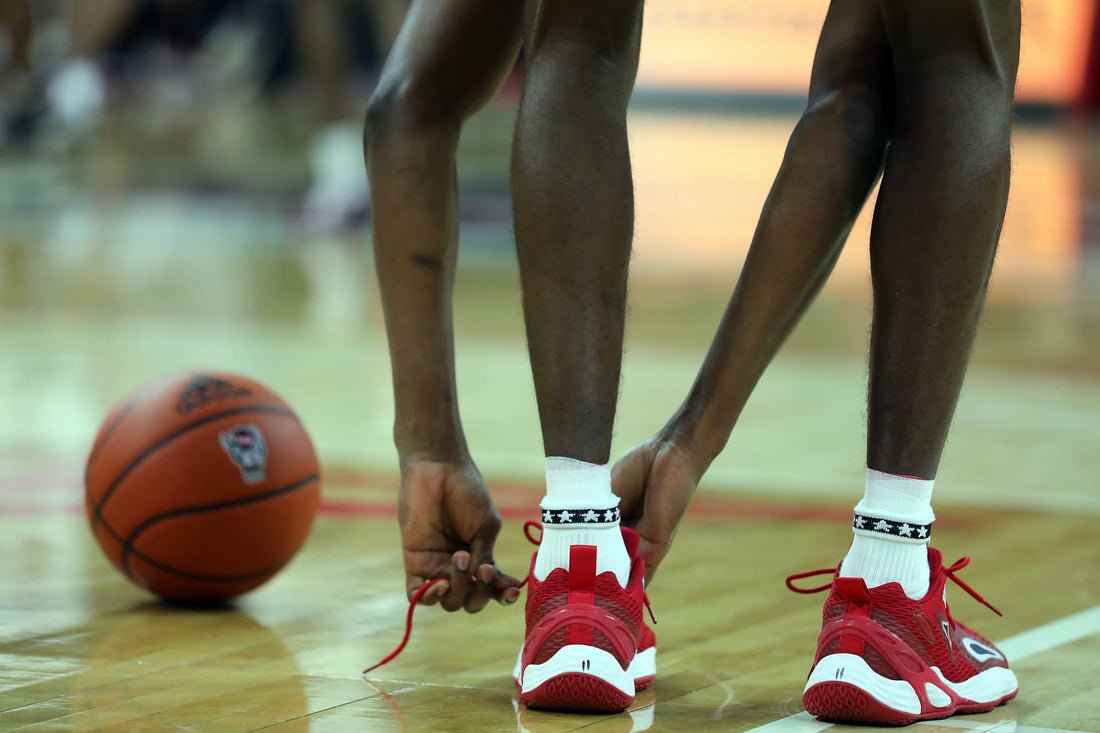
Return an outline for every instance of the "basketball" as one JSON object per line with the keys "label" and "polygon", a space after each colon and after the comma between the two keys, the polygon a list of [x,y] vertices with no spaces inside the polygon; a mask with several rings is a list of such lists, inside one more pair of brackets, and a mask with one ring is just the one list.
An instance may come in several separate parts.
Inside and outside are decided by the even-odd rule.
{"label": "basketball", "polygon": [[295,556],[310,532],[320,500],[319,465],[310,438],[293,410],[271,390],[243,376],[214,372],[192,372],[167,376],[142,386],[115,406],[102,424],[89,454],[85,472],[85,509],[95,539],[113,565],[135,584],[167,600],[198,603],[223,601],[252,590],[271,578]]}

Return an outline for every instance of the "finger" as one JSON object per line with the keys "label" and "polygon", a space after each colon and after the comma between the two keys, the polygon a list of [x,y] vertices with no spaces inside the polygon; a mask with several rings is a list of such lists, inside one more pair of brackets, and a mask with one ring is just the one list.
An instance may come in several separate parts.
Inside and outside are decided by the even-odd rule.
{"label": "finger", "polygon": [[638,447],[630,451],[613,465],[611,476],[613,493],[620,498],[619,509],[623,526],[633,526],[642,514],[644,502],[645,487],[648,471],[648,462]]}
{"label": "finger", "polygon": [[478,568],[478,573],[479,579],[487,585],[491,585],[494,591],[502,591],[514,588],[519,588],[524,582],[500,570],[495,564],[485,564]]}
{"label": "finger", "polygon": [[639,546],[639,554],[644,559],[646,570],[644,580],[644,587],[649,591],[660,562],[659,553],[655,552],[652,544],[642,540]]}
{"label": "finger", "polygon": [[501,527],[501,519],[495,507],[490,507],[491,511],[488,513],[470,542],[471,567],[478,568],[485,564],[494,565],[493,554],[495,543]]}
{"label": "finger", "polygon": [[471,542],[471,563],[476,572],[470,573],[476,581],[475,587],[471,588],[464,607],[467,612],[475,613],[483,609],[494,594],[495,563],[492,556],[493,548],[501,526],[499,515],[494,507],[483,522]]}
{"label": "finger", "polygon": [[645,581],[647,589],[652,581],[660,564],[669,552],[676,530],[674,529],[667,540],[658,540],[654,537],[662,537],[662,534],[646,533],[647,527],[644,521],[639,523],[638,529],[641,540],[639,546],[639,555],[644,559],[646,568]]}
{"label": "finger", "polygon": [[475,612],[482,610],[490,599],[495,600],[503,605],[510,605],[518,600],[521,593],[520,589],[521,581],[499,570],[495,563],[485,563],[477,568],[476,576],[478,581],[476,590],[467,600],[466,611]]}
{"label": "finger", "polygon": [[469,573],[470,555],[467,551],[457,551],[452,557],[450,583],[449,591],[440,597],[441,606],[447,611],[452,612],[463,608],[470,589],[470,577]]}
{"label": "finger", "polygon": [[[445,580],[435,584],[419,599],[418,605],[434,605],[439,601],[441,597],[447,593],[450,587],[450,582]],[[424,584],[429,581],[421,576],[407,575],[406,579],[407,597],[410,601]]]}
{"label": "finger", "polygon": [[[475,574],[476,581],[474,586],[470,588],[463,608],[470,613],[477,613],[485,607],[492,596],[492,566],[488,564],[482,564]],[[489,583],[484,579],[489,578]]]}

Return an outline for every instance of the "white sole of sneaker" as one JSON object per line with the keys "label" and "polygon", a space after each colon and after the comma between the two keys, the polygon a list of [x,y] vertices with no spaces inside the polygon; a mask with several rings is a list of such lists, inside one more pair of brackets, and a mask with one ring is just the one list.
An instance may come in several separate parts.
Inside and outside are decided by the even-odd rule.
{"label": "white sole of sneaker", "polygon": [[654,678],[656,674],[656,647],[650,647],[650,648],[636,653],[627,670],[628,676],[635,681],[636,687],[639,680],[650,679]]}
{"label": "white sole of sneaker", "polygon": [[623,670],[619,663],[613,655],[596,647],[585,645],[566,645],[557,651],[551,658],[540,664],[531,664],[523,669],[521,681],[521,693],[528,693],[542,686],[555,677],[576,674],[598,678],[627,696],[633,697],[635,691],[634,678],[628,670]]}
{"label": "white sole of sneaker", "polygon": [[[820,697],[829,703],[821,703],[822,708],[832,708],[834,699],[837,705],[846,706],[842,700],[848,697],[840,688],[855,688],[884,707],[901,714],[898,719],[932,719],[946,717],[956,712],[976,712],[989,709],[1015,695],[1018,685],[1012,670],[1001,667],[990,668],[961,683],[949,682],[935,666],[931,668],[937,679],[925,681],[924,692],[930,705],[929,709],[924,709],[920,696],[909,682],[884,677],[872,670],[863,658],[852,654],[834,654],[821,659],[812,671],[803,690],[804,701],[812,689],[823,687],[835,690],[832,694],[813,695],[811,699]],[[839,710],[809,710],[818,717],[835,718],[846,718]]]}
{"label": "white sole of sneaker", "polygon": [[1006,697],[1014,695],[1018,689],[1018,682],[1016,676],[1010,669],[1002,667],[995,667],[988,669],[961,683],[955,683],[946,679],[937,667],[931,667],[940,679],[940,684],[949,688],[959,697],[966,701],[985,704],[1003,701]]}
{"label": "white sole of sneaker", "polygon": [[[656,647],[651,647],[643,651],[637,652],[627,669],[627,674],[635,681],[635,690],[637,691],[641,682],[647,680],[651,683],[656,674]],[[521,648],[513,669],[512,678],[514,683],[522,688],[520,681],[521,677],[522,649]],[[642,689],[649,685],[642,685]]]}

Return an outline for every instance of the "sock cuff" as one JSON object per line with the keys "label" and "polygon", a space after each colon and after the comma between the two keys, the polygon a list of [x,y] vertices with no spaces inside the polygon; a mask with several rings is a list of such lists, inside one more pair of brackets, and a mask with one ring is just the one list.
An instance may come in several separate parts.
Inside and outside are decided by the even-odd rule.
{"label": "sock cuff", "polygon": [[606,464],[596,464],[565,457],[550,456],[546,458],[546,495],[540,505],[542,509],[559,510],[608,510],[618,506],[619,500],[611,490],[611,475],[610,466]]}
{"label": "sock cuff", "polygon": [[865,493],[861,504],[869,505],[876,509],[885,507],[904,513],[920,511],[930,506],[935,480],[885,473],[868,467],[866,473]]}
{"label": "sock cuff", "polygon": [[890,474],[868,468],[864,495],[855,508],[856,515],[894,522],[899,524],[907,523],[911,525],[931,525],[935,518],[931,503],[934,481],[912,477]]}
{"label": "sock cuff", "polygon": [[921,523],[862,513],[858,511],[854,514],[853,525],[853,531],[856,535],[916,544],[928,544],[933,522]]}
{"label": "sock cuff", "polygon": [[620,512],[617,507],[605,508],[585,508],[549,509],[544,506],[542,513],[542,522],[544,526],[584,526],[595,527],[617,525],[620,520]]}

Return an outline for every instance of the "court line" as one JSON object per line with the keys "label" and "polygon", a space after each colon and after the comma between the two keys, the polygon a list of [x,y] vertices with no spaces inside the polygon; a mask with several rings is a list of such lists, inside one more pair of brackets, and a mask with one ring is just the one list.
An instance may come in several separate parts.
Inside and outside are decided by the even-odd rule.
{"label": "court line", "polygon": [[[1009,659],[1016,662],[1094,634],[1100,633],[1100,606],[1096,606],[1023,632],[996,643]],[[999,731],[1019,733],[1087,733],[1079,731],[1020,725],[1013,719],[997,721],[978,721],[957,717],[939,720],[918,722],[914,725],[946,726],[974,731]],[[819,721],[804,711],[750,730],[746,733],[816,733],[832,728],[833,724]]]}
{"label": "court line", "polygon": [[1064,729],[1058,729],[1017,724],[1013,719],[985,722],[969,721],[964,718],[949,718],[940,720],[918,722],[916,725],[959,728],[983,733],[987,731],[994,731],[1006,733],[1087,733],[1089,732]]}
{"label": "court line", "polygon": [[[920,721],[912,725],[920,726],[949,727],[972,731],[976,733],[1091,733],[1084,731],[1038,727],[1018,724],[1014,719],[994,721],[977,721],[964,718],[953,717],[939,720]],[[751,729],[746,733],[764,732],[769,733],[817,733],[833,728],[833,724],[819,721],[804,711],[780,720]]]}
{"label": "court line", "polygon": [[997,644],[1010,660],[1017,661],[1091,635],[1100,631],[1100,606],[1096,606],[1015,635]]}
{"label": "court line", "polygon": [[[852,510],[837,503],[827,504],[817,502],[775,501],[727,492],[716,492],[695,496],[686,516],[696,522],[757,519],[802,522],[849,523]],[[0,495],[0,517],[59,515],[84,512],[84,490],[79,479],[73,477],[49,486],[45,477],[29,477],[24,479],[0,479],[0,494],[31,495],[31,501],[7,501]],[[354,490],[382,486],[396,486],[397,477],[383,474],[336,472],[325,470],[322,477],[323,484],[341,489],[342,495],[353,494],[347,498],[323,500],[318,512],[323,516],[347,518],[390,518],[396,516],[396,502],[354,498]],[[543,484],[512,481],[489,481],[502,519],[538,519],[537,505],[544,489]],[[976,524],[973,515],[958,513],[936,520],[939,528],[963,529]],[[44,495],[70,498],[71,504],[58,500],[42,501]]]}

